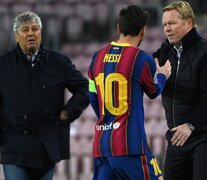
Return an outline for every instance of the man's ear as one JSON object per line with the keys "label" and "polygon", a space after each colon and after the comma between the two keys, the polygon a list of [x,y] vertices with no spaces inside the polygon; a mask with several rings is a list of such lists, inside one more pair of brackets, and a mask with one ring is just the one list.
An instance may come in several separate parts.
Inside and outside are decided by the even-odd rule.
{"label": "man's ear", "polygon": [[15,34],[15,39],[17,43],[18,41],[18,36],[16,32],[15,32],[14,36]]}
{"label": "man's ear", "polygon": [[120,33],[119,22],[116,27],[118,33]]}
{"label": "man's ear", "polygon": [[187,27],[191,29],[193,26],[193,22],[192,18],[188,18],[186,21],[187,25]]}
{"label": "man's ear", "polygon": [[140,32],[141,36],[144,36],[147,29],[147,26],[144,26],[141,30],[141,34]]}

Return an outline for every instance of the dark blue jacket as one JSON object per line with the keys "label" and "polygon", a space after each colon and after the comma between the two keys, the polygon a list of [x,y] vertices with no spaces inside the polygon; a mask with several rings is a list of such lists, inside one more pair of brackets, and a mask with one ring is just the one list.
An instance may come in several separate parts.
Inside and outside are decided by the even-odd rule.
{"label": "dark blue jacket", "polygon": [[[40,168],[46,164],[60,161],[62,159],[69,159],[69,137],[70,123],[80,116],[82,112],[87,106],[89,102],[88,95],[88,81],[75,67],[65,55],[59,53],[45,48],[41,46],[35,59],[34,62],[30,62],[17,44],[17,48],[10,52],[0,58],[0,105],[1,139],[1,163],[8,163],[20,165],[28,167]],[[69,114],[69,121],[61,121],[59,117],[61,110],[66,110]],[[72,93],[72,97],[64,104],[64,94],[66,88]]]}

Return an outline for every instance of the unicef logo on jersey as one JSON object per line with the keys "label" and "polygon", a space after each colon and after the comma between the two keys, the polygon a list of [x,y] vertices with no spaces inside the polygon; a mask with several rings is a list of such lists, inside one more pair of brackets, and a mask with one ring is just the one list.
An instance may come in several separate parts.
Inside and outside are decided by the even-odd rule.
{"label": "unicef logo on jersey", "polygon": [[113,129],[118,129],[120,125],[120,124],[121,123],[117,122],[113,124]]}
{"label": "unicef logo on jersey", "polygon": [[118,122],[112,123],[112,121],[109,125],[103,124],[105,125],[96,125],[96,130],[100,131],[104,130],[103,131],[114,129],[118,129],[120,127],[120,123]]}

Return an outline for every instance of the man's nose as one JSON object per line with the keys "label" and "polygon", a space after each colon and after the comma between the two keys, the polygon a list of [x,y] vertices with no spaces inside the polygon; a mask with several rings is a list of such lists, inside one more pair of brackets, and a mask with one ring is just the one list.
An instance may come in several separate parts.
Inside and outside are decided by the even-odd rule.
{"label": "man's nose", "polygon": [[29,35],[34,35],[34,31],[31,29],[29,29],[28,34]]}
{"label": "man's nose", "polygon": [[164,30],[166,31],[170,31],[171,29],[171,27],[168,23],[166,26],[165,24]]}

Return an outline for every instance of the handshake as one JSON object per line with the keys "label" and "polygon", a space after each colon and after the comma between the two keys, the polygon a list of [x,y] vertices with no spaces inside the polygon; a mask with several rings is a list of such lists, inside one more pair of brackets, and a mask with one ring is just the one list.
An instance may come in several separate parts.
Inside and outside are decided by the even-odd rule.
{"label": "handshake", "polygon": [[161,73],[165,75],[167,80],[171,74],[171,65],[169,60],[167,60],[163,66],[159,66],[159,63],[157,58],[155,58],[156,68],[157,73]]}

